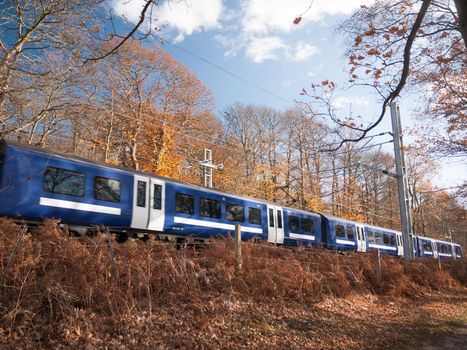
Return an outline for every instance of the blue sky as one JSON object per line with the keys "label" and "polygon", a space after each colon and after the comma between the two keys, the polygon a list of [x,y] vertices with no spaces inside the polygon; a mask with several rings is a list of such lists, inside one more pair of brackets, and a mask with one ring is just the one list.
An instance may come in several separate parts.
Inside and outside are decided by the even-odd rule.
{"label": "blue sky", "polygon": [[[211,91],[216,101],[215,112],[219,113],[231,104],[237,102],[271,106],[281,110],[292,107],[296,100],[305,101],[300,94],[302,88],[308,89],[311,84],[327,79],[336,82],[339,87],[344,87],[348,78],[346,60],[343,56],[344,50],[343,38],[336,33],[335,26],[362,5],[374,0],[242,0],[238,1],[206,0],[170,0],[162,2],[152,13],[158,26],[164,26],[163,30],[157,34],[176,45],[166,43],[162,46],[179,60],[188,66]],[[361,115],[364,122],[369,123],[377,117],[380,107],[376,97],[370,90],[353,88],[338,91],[335,104],[346,114],[351,108],[353,115]],[[144,6],[145,0],[109,0],[109,5],[115,13],[133,23],[139,19],[140,10]],[[434,181],[443,185],[457,185],[465,179],[465,167],[461,166]],[[400,100],[402,118],[404,126],[412,126],[411,109],[414,105],[412,96],[408,101]],[[389,114],[374,133],[391,130]],[[293,25],[293,19],[301,14],[302,19],[299,25]],[[386,135],[374,141],[381,142],[390,138]],[[392,153],[392,146],[388,144],[386,150]],[[265,92],[252,85],[258,86],[270,92]],[[154,44],[160,42],[154,37]]]}
{"label": "blue sky", "polygon": [[[342,58],[343,48],[341,41],[334,32],[335,25],[366,1],[358,0],[314,0],[312,6],[308,11],[310,0],[291,0],[287,1],[267,0],[229,1],[213,0],[171,0],[158,7],[153,17],[158,19],[157,23],[167,25],[158,35],[248,81],[246,83],[231,76],[169,44],[162,46],[189,67],[211,90],[217,102],[216,110],[221,110],[235,102],[263,104],[285,110],[293,105],[293,101],[300,98],[299,94],[302,88],[307,88],[312,81],[317,82],[327,79],[341,83],[346,80],[344,59]],[[114,0],[110,2],[117,15],[124,15],[129,21],[136,22],[145,0]],[[347,94],[346,99],[362,106],[368,106],[368,101],[365,97]],[[259,85],[281,98],[275,97],[250,85]],[[304,13],[301,23],[297,26],[292,23],[295,17]]]}

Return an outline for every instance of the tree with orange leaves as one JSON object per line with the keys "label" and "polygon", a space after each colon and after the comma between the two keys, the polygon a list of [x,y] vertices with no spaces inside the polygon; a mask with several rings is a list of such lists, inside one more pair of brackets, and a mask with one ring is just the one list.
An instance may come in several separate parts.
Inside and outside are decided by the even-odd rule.
{"label": "tree with orange leaves", "polygon": [[174,178],[183,178],[184,169],[197,159],[202,150],[196,136],[197,132],[217,135],[219,131],[217,120],[210,110],[212,103],[212,97],[204,85],[183,65],[177,61],[169,54],[158,47],[146,48],[139,42],[129,42],[120,48],[118,54],[109,56],[97,63],[95,77],[90,77],[94,82],[98,81],[95,94],[89,104],[89,109],[102,110],[101,118],[90,122],[84,118],[84,127],[93,135],[92,139],[103,148],[106,160],[140,170],[147,171]]}

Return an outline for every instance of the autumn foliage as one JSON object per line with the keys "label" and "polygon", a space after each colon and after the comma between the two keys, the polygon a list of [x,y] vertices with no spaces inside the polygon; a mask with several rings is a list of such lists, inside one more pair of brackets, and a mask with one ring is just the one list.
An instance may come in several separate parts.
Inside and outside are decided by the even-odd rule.
{"label": "autumn foliage", "polygon": [[[136,314],[141,314],[143,318],[182,307],[194,316],[199,328],[208,323],[207,315],[217,307],[211,302],[232,303],[237,302],[264,305],[276,303],[299,303],[311,305],[330,297],[343,297],[356,293],[416,297],[432,291],[467,287],[467,266],[464,261],[443,262],[441,272],[436,261],[420,260],[411,263],[405,271],[402,263],[399,259],[383,256],[382,261],[382,279],[378,280],[375,270],[375,256],[371,254],[340,254],[320,249],[286,249],[264,244],[245,243],[243,247],[244,259],[242,272],[238,274],[231,240],[220,240],[198,249],[189,248],[177,250],[158,241],[130,241],[122,245],[107,242],[108,235],[100,233],[92,238],[75,239],[58,229],[55,222],[49,221],[37,229],[27,232],[19,240],[21,228],[12,221],[3,219],[0,226],[2,273],[2,313],[0,323],[0,342],[29,347],[40,346],[46,348],[61,343],[74,347],[104,339],[108,341],[125,342],[117,335],[129,331],[124,324]],[[135,344],[144,345],[144,338],[135,325]],[[188,317],[176,312],[181,323]],[[86,321],[91,329],[80,329]]]}

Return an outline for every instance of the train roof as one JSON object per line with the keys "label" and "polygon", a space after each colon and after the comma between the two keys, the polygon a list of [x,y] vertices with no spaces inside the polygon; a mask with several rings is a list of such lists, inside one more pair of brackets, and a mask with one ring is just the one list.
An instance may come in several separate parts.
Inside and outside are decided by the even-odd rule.
{"label": "train roof", "polygon": [[[371,228],[387,231],[395,233],[399,233],[400,235],[401,231],[396,230],[392,229],[390,229],[378,226],[367,224],[362,224],[364,225],[370,228]],[[412,234],[414,233],[409,233]]]}
{"label": "train roof", "polygon": [[329,220],[336,220],[350,223],[357,224],[363,224],[352,220],[351,220],[338,217],[324,214],[322,214],[322,216]]}

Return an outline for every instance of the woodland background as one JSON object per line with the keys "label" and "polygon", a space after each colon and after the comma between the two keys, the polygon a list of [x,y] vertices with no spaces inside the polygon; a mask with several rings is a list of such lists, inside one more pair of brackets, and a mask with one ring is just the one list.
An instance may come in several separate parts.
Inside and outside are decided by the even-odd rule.
{"label": "woodland background", "polygon": [[[224,171],[215,173],[214,186],[222,190],[273,201],[292,207],[325,213],[396,229],[400,228],[395,179],[382,172],[395,172],[393,155],[382,150],[382,142],[375,142],[371,134],[362,134],[363,126],[350,115],[338,115],[333,108],[332,97],[337,85],[327,80],[313,84],[301,93],[308,101],[284,111],[265,106],[234,104],[218,115],[213,112],[215,103],[209,90],[192,72],[157,45],[151,46],[143,40],[150,32],[138,31],[121,36],[115,28],[116,19],[108,16],[101,0],[67,1],[24,1],[1,1],[0,32],[0,137],[199,184],[201,173],[199,164],[204,148],[212,149],[215,163],[224,163]],[[465,186],[448,189],[436,189],[430,181],[438,166],[439,157],[465,157],[466,98],[466,50],[458,15],[448,1],[396,1],[382,0],[369,7],[362,7],[337,30],[347,36],[347,56],[349,60],[349,85],[362,84],[381,95],[382,100],[396,91],[402,79],[407,89],[426,101],[426,109],[418,112],[426,121],[424,130],[411,130],[420,141],[405,150],[408,169],[413,231],[419,234],[443,238],[451,232],[454,240],[465,244]],[[405,52],[409,39],[417,39],[411,50],[410,75],[406,71]],[[428,5],[421,24],[413,31],[423,3]],[[341,141],[362,138],[359,143]],[[148,8],[158,2],[148,1]],[[426,93],[427,85],[434,93]]]}

